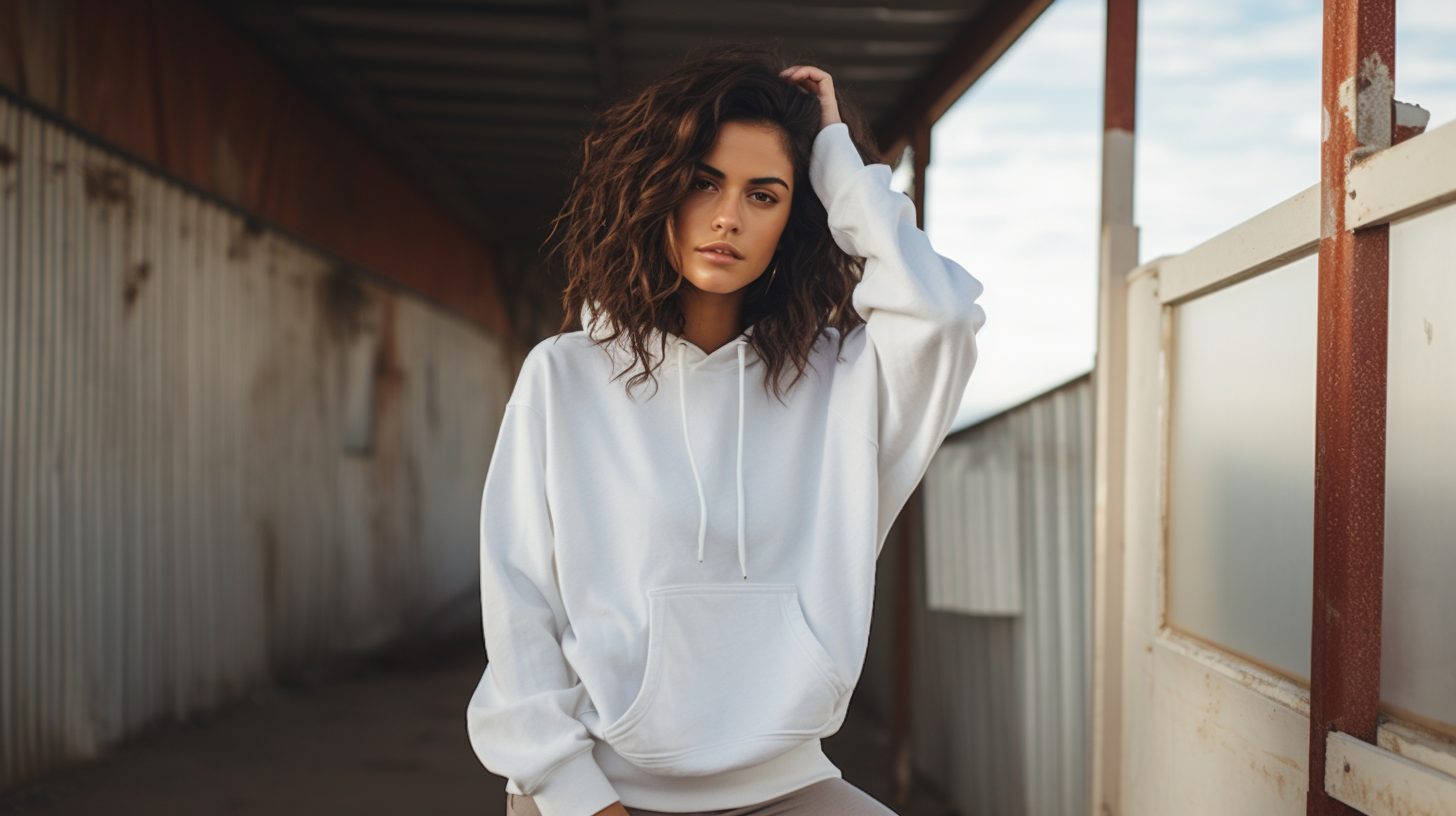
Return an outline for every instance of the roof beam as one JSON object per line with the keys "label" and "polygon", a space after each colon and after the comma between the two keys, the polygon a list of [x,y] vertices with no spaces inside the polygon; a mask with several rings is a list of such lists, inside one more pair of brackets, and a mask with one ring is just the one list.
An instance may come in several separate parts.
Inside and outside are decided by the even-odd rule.
{"label": "roof beam", "polygon": [[589,25],[601,93],[604,99],[610,99],[614,94],[618,85],[617,71],[613,55],[610,24],[607,7],[607,0],[588,0]]}
{"label": "roof beam", "polygon": [[885,117],[876,129],[875,135],[884,155],[888,158],[901,152],[918,123],[933,124],[978,79],[986,72],[1035,21],[1053,0],[1007,0],[1003,2],[987,4],[985,12],[972,20],[950,44],[944,56],[902,97],[902,101]]}
{"label": "roof beam", "polygon": [[208,6],[247,35],[266,53],[282,64],[290,75],[304,80],[300,86],[312,91],[326,108],[355,125],[360,133],[408,176],[413,178],[469,231],[492,246],[498,244],[500,236],[487,215],[474,203],[470,194],[458,184],[457,175],[436,159],[388,110],[374,90],[336,58],[326,44],[304,27],[293,13],[273,0],[207,0]]}

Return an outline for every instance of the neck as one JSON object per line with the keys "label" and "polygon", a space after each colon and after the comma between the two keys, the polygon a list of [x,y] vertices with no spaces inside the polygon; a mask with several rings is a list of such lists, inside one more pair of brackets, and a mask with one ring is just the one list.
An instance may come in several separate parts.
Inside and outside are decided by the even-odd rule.
{"label": "neck", "polygon": [[678,293],[679,303],[685,319],[683,337],[707,353],[711,353],[737,337],[743,331],[740,324],[744,295],[743,290],[725,294],[706,292],[695,287],[686,280]]}

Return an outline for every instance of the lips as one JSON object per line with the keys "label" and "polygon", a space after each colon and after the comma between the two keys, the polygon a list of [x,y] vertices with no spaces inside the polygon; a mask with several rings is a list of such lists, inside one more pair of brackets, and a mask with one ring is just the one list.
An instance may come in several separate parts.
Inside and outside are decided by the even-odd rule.
{"label": "lips", "polygon": [[715,242],[697,247],[696,251],[713,260],[723,261],[734,260],[742,260],[743,256],[737,249],[727,242]]}

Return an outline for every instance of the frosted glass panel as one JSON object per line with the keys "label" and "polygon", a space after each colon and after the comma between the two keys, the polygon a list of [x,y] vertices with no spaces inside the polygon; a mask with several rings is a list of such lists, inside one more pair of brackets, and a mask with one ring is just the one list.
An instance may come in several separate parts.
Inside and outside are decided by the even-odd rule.
{"label": "frosted glass panel", "polygon": [[1311,627],[1317,260],[1310,257],[1179,306],[1174,344],[1169,486],[1168,617],[1175,626],[1299,677],[1308,677]]}
{"label": "frosted glass panel", "polygon": [[1449,206],[1391,226],[1387,436],[1386,533],[1383,628],[1382,696],[1387,702],[1427,718],[1456,726],[1456,556],[1456,206]]}

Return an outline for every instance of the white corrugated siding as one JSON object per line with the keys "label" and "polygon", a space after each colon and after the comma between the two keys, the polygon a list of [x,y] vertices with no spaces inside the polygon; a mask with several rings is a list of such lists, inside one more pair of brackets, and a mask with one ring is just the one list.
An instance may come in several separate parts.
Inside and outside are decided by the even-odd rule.
{"label": "white corrugated siding", "polygon": [[[965,816],[1084,816],[1086,794],[1090,659],[1093,392],[1090,379],[1082,378],[949,438],[939,456],[947,464],[974,460],[977,453],[994,459],[1009,451],[1012,462],[995,465],[1014,476],[1014,491],[987,479],[943,478],[945,470],[932,467],[921,487],[926,517],[918,528],[970,544],[986,522],[970,518],[971,511],[1014,495],[1014,512],[1022,614],[1015,616],[984,616],[928,609],[927,602],[934,583],[964,588],[976,575],[950,579],[935,574],[936,569],[969,567],[975,559],[949,553],[936,567],[917,558],[913,674],[913,752],[917,772],[930,779]],[[860,695],[883,716],[891,710],[895,553],[901,521],[897,523],[880,561],[874,632]]]}
{"label": "white corrugated siding", "polygon": [[[59,763],[84,757],[149,724],[207,709],[307,660],[377,644],[474,592],[479,494],[512,374],[499,340],[438,308],[345,271],[326,255],[125,160],[8,101],[0,101],[0,236],[0,787]],[[380,350],[372,393],[374,428],[369,456],[345,454],[348,353],[369,332]]]}
{"label": "white corrugated siding", "polygon": [[947,443],[936,453],[922,482],[926,570],[926,598],[929,609],[983,615],[1019,615],[1022,610],[1021,546],[1019,532],[1018,476],[1020,469],[1014,436],[1008,434],[984,436],[979,444]]}

